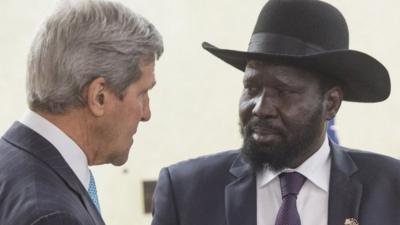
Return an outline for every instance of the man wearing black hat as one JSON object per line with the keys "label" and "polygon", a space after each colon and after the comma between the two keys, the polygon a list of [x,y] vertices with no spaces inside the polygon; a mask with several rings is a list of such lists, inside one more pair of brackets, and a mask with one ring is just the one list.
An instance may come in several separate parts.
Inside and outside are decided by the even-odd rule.
{"label": "man wearing black hat", "polygon": [[329,4],[315,0],[270,0],[261,11],[249,44],[248,51],[244,52],[217,48],[207,43],[202,44],[205,49],[222,60],[244,72],[244,87],[239,106],[243,146],[240,150],[228,151],[179,163],[165,168],[161,171],[154,197],[153,225],[342,225],[380,225],[400,225],[400,164],[398,160],[373,153],[349,149],[332,143],[326,136],[327,124],[337,113],[343,100],[358,102],[377,102],[385,100],[390,95],[390,81],[388,73],[384,66],[371,56],[348,48],[348,29],[345,20],[339,11]]}

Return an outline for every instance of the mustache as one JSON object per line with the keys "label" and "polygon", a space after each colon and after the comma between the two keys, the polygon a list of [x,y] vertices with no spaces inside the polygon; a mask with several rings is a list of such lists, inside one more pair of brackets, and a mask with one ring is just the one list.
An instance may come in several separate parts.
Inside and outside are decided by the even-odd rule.
{"label": "mustache", "polygon": [[269,119],[264,119],[256,117],[252,117],[244,126],[243,128],[244,133],[247,136],[254,132],[255,131],[261,131],[279,134],[283,134],[285,132],[283,128],[272,123],[273,122]]}

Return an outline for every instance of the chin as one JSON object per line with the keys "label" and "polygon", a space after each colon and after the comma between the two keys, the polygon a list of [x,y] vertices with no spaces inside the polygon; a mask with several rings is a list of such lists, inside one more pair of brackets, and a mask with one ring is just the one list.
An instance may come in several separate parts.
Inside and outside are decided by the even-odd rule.
{"label": "chin", "polygon": [[116,166],[120,166],[124,165],[127,161],[129,156],[129,150],[130,149],[119,152],[116,152],[112,155],[110,156],[110,160],[109,160],[112,165]]}
{"label": "chin", "polygon": [[128,158],[129,157],[121,157],[114,159],[111,163],[112,165],[117,166],[121,166],[125,164],[127,162]]}

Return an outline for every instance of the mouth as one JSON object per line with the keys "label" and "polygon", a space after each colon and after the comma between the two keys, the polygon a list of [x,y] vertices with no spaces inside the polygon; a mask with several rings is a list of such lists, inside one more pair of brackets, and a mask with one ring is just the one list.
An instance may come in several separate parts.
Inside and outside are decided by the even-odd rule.
{"label": "mouth", "polygon": [[256,126],[252,128],[251,137],[255,140],[253,141],[264,143],[272,143],[277,141],[281,139],[282,137],[280,132],[279,129],[268,127],[267,127]]}

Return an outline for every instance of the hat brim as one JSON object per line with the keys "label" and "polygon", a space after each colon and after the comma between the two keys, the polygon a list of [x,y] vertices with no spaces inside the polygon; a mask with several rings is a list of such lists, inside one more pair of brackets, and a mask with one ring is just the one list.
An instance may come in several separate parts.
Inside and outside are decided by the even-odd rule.
{"label": "hat brim", "polygon": [[299,65],[318,71],[321,75],[332,77],[339,81],[344,94],[344,100],[358,102],[378,102],[387,99],[390,94],[390,80],[388,72],[384,66],[378,61],[372,57],[364,53],[352,50],[342,50],[330,51],[317,54],[300,56],[285,55],[247,52],[232,50],[218,48],[206,42],[202,44],[204,49],[229,64],[242,71],[244,71],[249,60],[268,60]]}

